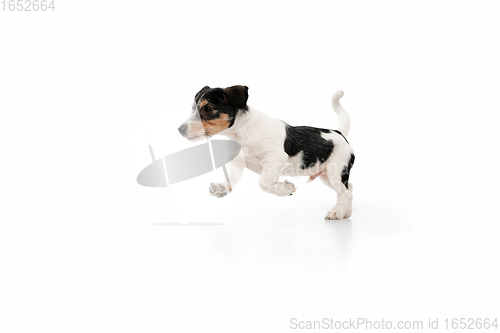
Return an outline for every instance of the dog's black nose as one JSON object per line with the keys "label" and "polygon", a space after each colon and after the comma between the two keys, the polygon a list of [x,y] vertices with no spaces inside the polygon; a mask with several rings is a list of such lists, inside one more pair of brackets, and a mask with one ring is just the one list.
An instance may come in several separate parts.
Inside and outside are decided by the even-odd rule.
{"label": "dog's black nose", "polygon": [[181,135],[184,137],[186,136],[187,126],[188,125],[185,124],[181,125],[178,129]]}

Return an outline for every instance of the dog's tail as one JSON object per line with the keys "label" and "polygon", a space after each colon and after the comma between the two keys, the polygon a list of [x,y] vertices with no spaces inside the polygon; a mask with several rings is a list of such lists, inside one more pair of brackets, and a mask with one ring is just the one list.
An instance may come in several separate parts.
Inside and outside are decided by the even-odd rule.
{"label": "dog's tail", "polygon": [[344,95],[343,91],[339,90],[334,93],[332,99],[332,105],[334,110],[337,114],[338,115],[340,120],[340,124],[338,129],[346,138],[348,134],[350,129],[350,118],[345,109],[341,106],[339,102],[340,98]]}

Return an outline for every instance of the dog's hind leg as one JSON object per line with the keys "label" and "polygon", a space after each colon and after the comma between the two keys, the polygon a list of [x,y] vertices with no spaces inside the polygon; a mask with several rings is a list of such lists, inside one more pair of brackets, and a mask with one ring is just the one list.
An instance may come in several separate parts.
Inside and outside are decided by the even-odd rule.
{"label": "dog's hind leg", "polygon": [[352,184],[348,182],[348,173],[346,177],[346,167],[339,168],[332,165],[327,170],[326,174],[320,176],[320,179],[329,187],[333,189],[337,192],[337,204],[329,211],[325,217],[328,220],[337,220],[350,217],[352,213],[352,201],[353,197],[352,192]]}

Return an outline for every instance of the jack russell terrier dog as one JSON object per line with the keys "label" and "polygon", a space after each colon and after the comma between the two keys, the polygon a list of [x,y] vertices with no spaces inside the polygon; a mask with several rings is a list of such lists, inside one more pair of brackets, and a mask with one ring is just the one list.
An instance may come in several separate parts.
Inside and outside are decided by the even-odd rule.
{"label": "jack russell terrier dog", "polygon": [[229,194],[241,177],[245,167],[260,175],[259,185],[264,191],[280,196],[289,196],[295,192],[296,187],[288,181],[279,182],[280,176],[309,176],[309,182],[319,177],[324,184],[337,192],[337,203],[326,215],[326,220],[336,220],[350,217],[352,213],[352,184],[348,182],[350,171],[355,159],[352,149],[346,138],[350,128],[350,118],[339,102],[344,92],[338,91],[333,95],[332,102],[333,108],[340,119],[339,130],[334,130],[303,126],[293,126],[258,111],[247,105],[249,87],[237,85],[223,89],[205,86],[195,96],[195,102],[193,106],[193,115],[179,127],[180,134],[190,140],[195,140],[219,134],[224,135],[240,144],[242,148],[237,157],[227,164],[228,182],[212,183],[209,188],[210,194],[219,198]]}

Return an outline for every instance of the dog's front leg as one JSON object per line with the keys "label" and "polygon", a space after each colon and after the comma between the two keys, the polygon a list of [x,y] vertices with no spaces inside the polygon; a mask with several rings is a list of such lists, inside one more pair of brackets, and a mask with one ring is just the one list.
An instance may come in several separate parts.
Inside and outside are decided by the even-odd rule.
{"label": "dog's front leg", "polygon": [[245,166],[245,161],[244,156],[242,151],[232,160],[225,165],[227,173],[224,177],[227,177],[226,181],[218,182],[214,182],[210,184],[209,191],[210,194],[219,198],[223,197],[230,193],[236,184],[240,179],[243,173]]}
{"label": "dog's front leg", "polygon": [[288,196],[295,192],[296,188],[293,184],[287,181],[279,182],[279,177],[282,175],[285,168],[288,157],[286,153],[274,155],[266,158],[262,161],[262,167],[263,167],[259,182],[260,187],[265,191],[279,196]]}

